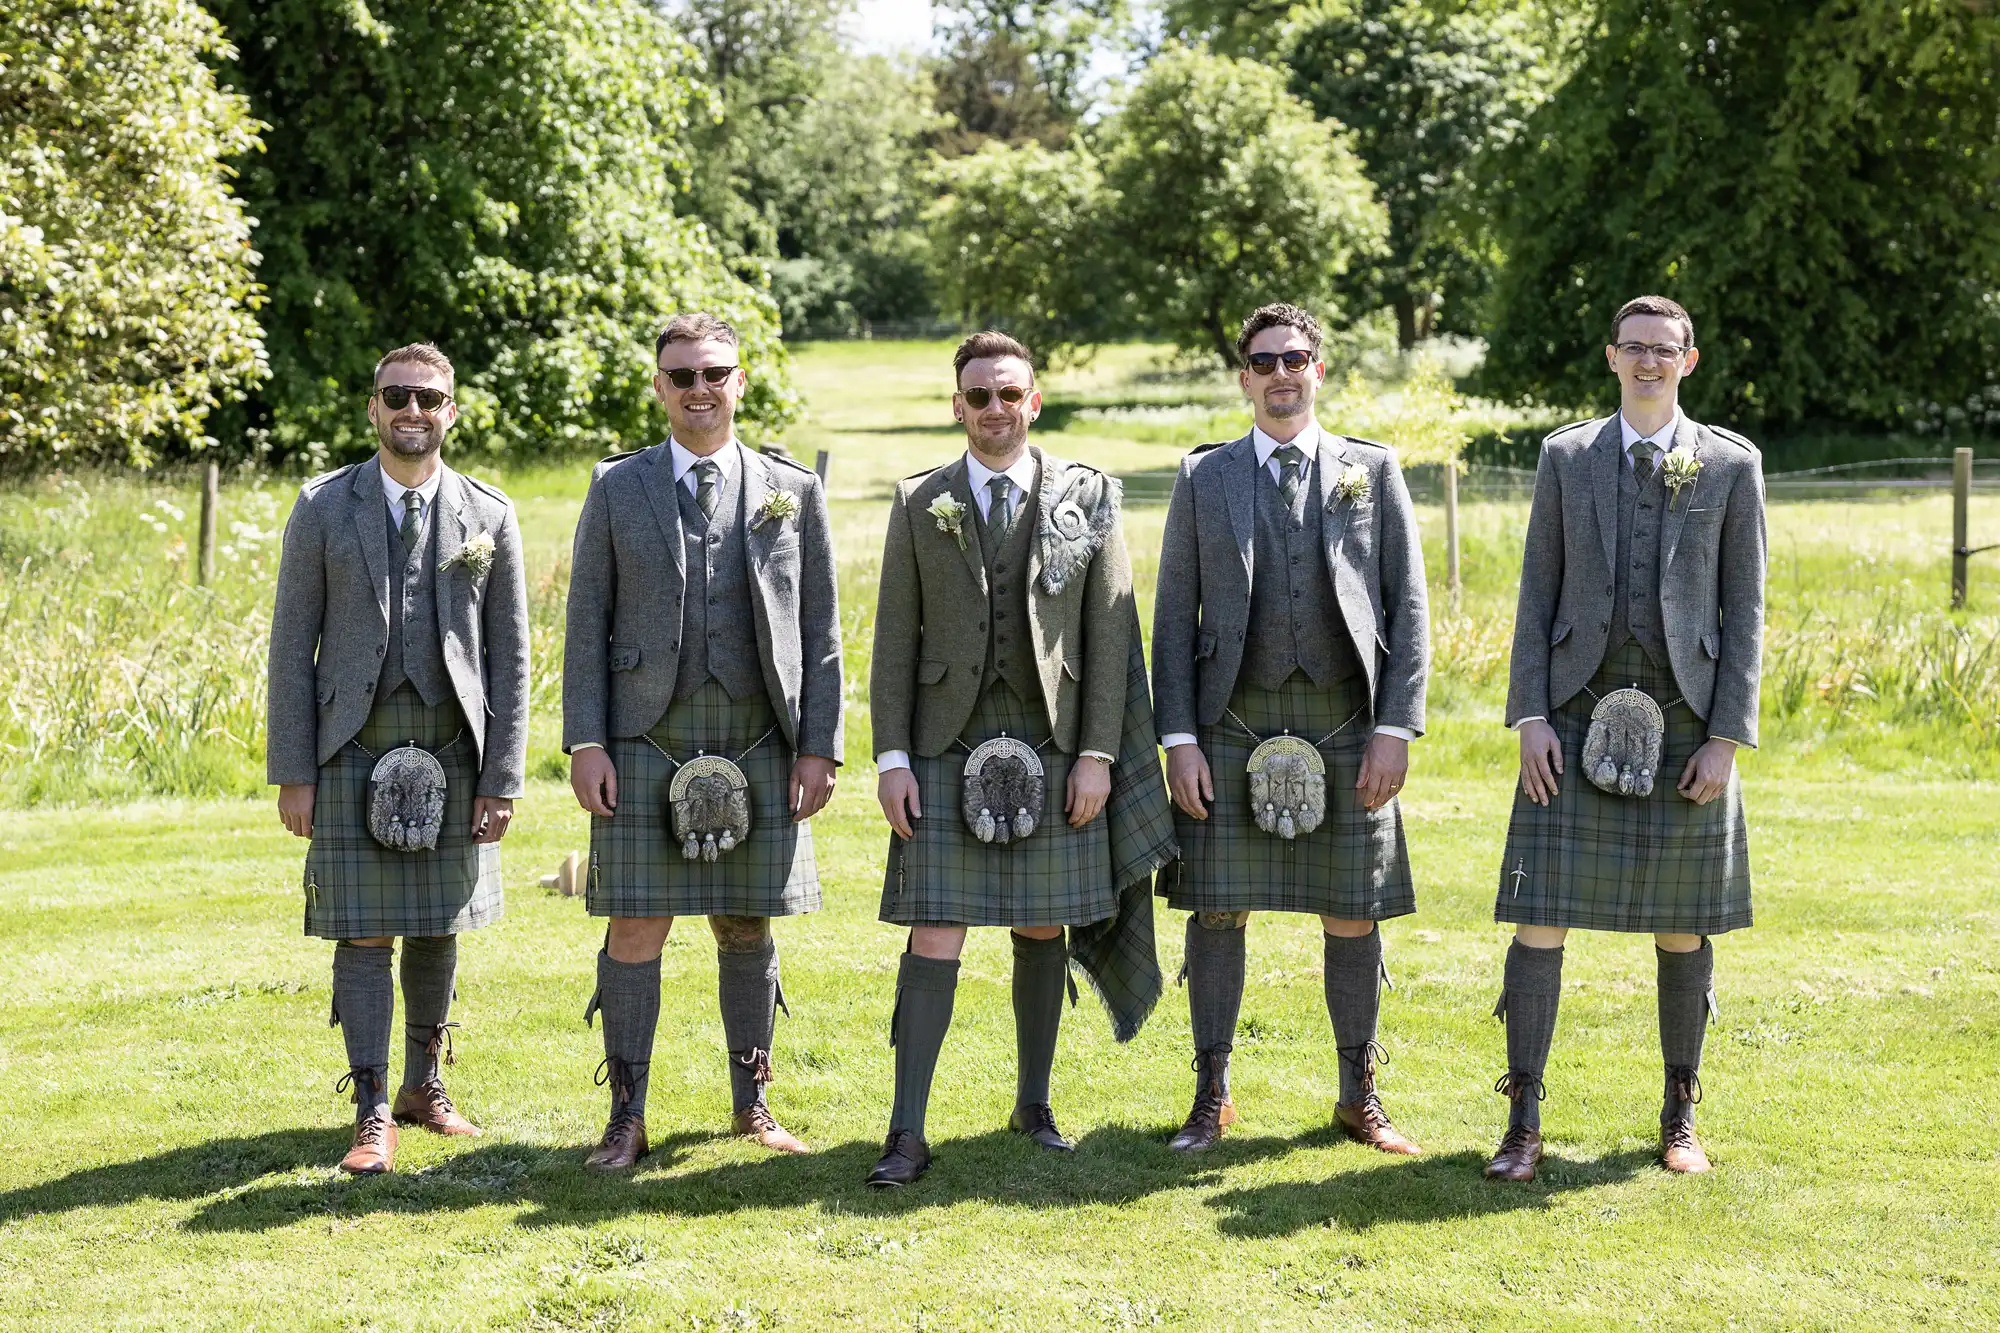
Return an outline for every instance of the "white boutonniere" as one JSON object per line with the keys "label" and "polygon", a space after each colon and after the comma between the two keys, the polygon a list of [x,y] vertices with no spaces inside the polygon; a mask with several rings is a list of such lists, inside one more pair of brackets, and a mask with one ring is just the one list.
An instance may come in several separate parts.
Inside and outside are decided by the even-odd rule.
{"label": "white boutonniere", "polygon": [[1371,493],[1371,482],[1365,469],[1359,463],[1348,466],[1338,477],[1333,488],[1333,500],[1335,504],[1344,501],[1351,501],[1358,505],[1367,501]]}
{"label": "white boutonniere", "polygon": [[1683,445],[1675,448],[1666,455],[1661,468],[1663,481],[1670,491],[1670,509],[1676,505],[1681,490],[1695,481],[1703,465],[1692,447]]}
{"label": "white boutonniere", "polygon": [[930,505],[927,510],[936,520],[937,529],[953,536],[962,552],[968,548],[962,527],[966,506],[948,494],[941,494]]}
{"label": "white boutonniere", "polygon": [[490,532],[481,531],[468,539],[462,547],[444,563],[445,570],[455,566],[463,567],[474,577],[484,576],[491,569],[496,553],[495,540]]}
{"label": "white boutonniere", "polygon": [[799,509],[797,498],[787,491],[773,491],[768,494],[752,519],[753,527],[795,516]]}

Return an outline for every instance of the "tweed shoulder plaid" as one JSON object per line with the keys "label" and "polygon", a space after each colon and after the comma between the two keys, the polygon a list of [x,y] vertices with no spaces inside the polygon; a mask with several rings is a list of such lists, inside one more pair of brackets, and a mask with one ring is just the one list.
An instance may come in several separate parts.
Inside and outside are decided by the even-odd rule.
{"label": "tweed shoulder plaid", "polygon": [[1414,912],[1415,898],[1399,804],[1395,798],[1373,812],[1362,807],[1355,785],[1372,728],[1365,678],[1357,674],[1323,689],[1296,670],[1274,691],[1239,681],[1228,707],[1249,728],[1265,738],[1287,729],[1311,742],[1340,726],[1340,734],[1320,748],[1326,762],[1326,818],[1315,832],[1287,841],[1258,830],[1251,813],[1245,767],[1257,743],[1225,716],[1217,725],[1201,728],[1199,739],[1213,776],[1216,796],[1206,820],[1194,820],[1176,809],[1174,819],[1183,857],[1159,876],[1159,891],[1175,909],[1191,911],[1291,911],[1355,920],[1384,920]]}
{"label": "tweed shoulder plaid", "polygon": [[1666,709],[1666,731],[1658,782],[1648,798],[1624,797],[1603,792],[1583,777],[1582,750],[1596,696],[1633,684],[1665,705],[1678,695],[1670,674],[1653,665],[1635,640],[1610,655],[1587,688],[1559,707],[1550,720],[1561,742],[1564,766],[1558,793],[1546,808],[1528,800],[1517,788],[1497,892],[1496,921],[1614,931],[1719,934],[1753,924],[1747,830],[1739,777],[1733,772],[1725,793],[1704,807],[1687,800],[1675,788],[1690,757],[1707,739],[1707,725],[1683,702]]}
{"label": "tweed shoulder plaid", "polygon": [[[738,760],[739,753],[775,727],[777,716],[764,693],[733,701],[717,681],[710,679],[690,697],[672,704],[650,737],[614,738],[607,747],[620,781],[617,813],[610,819],[593,816],[585,906],[592,916],[638,917],[710,915],[787,916],[818,910],[822,902],[811,824],[793,824],[787,802],[791,756],[779,732]],[[685,859],[672,833],[667,807],[668,789],[678,763],[705,751],[737,759],[751,787],[751,829],[747,841],[710,863]]]}
{"label": "tweed shoulder plaid", "polygon": [[[304,869],[306,935],[330,939],[447,935],[482,927],[500,919],[504,906],[498,845],[472,843],[470,829],[478,770],[456,701],[428,708],[407,683],[376,704],[359,735],[318,769],[312,837]],[[367,782],[380,753],[412,740],[436,753],[448,781],[444,825],[435,851],[403,852],[383,848],[366,828]]]}

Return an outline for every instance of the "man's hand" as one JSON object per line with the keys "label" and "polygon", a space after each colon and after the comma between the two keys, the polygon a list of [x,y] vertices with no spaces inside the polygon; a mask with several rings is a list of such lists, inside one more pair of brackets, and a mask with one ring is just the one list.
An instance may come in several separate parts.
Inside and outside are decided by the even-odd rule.
{"label": "man's hand", "polygon": [[476,796],[473,803],[472,820],[472,842],[477,843],[498,843],[505,836],[513,814],[513,799],[507,798]]}
{"label": "man's hand", "polygon": [[1365,809],[1376,810],[1396,796],[1405,783],[1408,767],[1408,742],[1402,738],[1378,732],[1370,738],[1365,751],[1359,775],[1355,785]]}
{"label": "man's hand", "polygon": [[1545,720],[1526,721],[1519,729],[1521,788],[1531,801],[1546,807],[1558,793],[1557,778],[1565,771],[1560,742],[1552,726]]}
{"label": "man's hand", "polygon": [[1103,759],[1089,755],[1080,755],[1072,765],[1068,779],[1065,810],[1072,828],[1080,828],[1088,824],[1103,810],[1111,790],[1110,765]]}
{"label": "man's hand", "polygon": [[1187,743],[1172,747],[1167,752],[1167,768],[1170,791],[1174,802],[1184,813],[1197,820],[1204,820],[1209,816],[1205,802],[1213,802],[1214,794],[1211,773],[1204,755],[1198,744]]}
{"label": "man's hand", "polygon": [[878,777],[878,799],[885,817],[897,835],[907,841],[914,839],[914,822],[922,817],[918,787],[914,774],[909,768],[900,767],[881,771]]}
{"label": "man's hand", "polygon": [[288,831],[298,837],[310,838],[313,831],[316,784],[281,784],[278,802],[278,811],[281,821]]}
{"label": "man's hand", "polygon": [[1691,756],[1678,785],[1678,791],[1697,805],[1706,805],[1726,790],[1733,767],[1736,746],[1728,740],[1710,739]]}
{"label": "man's hand", "polygon": [[802,754],[797,757],[791,771],[789,788],[790,796],[789,803],[795,823],[803,823],[823,809],[833,795],[836,779],[836,766],[832,760],[824,757]]}
{"label": "man's hand", "polygon": [[614,765],[605,749],[597,745],[575,750],[571,756],[571,783],[573,792],[583,809],[594,815],[609,818],[615,814],[618,797],[618,780]]}

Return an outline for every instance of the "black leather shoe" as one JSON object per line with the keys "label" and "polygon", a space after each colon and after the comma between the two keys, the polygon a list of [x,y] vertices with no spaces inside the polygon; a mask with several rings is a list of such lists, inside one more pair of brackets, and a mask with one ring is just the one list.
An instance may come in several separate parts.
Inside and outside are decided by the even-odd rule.
{"label": "black leather shoe", "polygon": [[866,1179],[868,1186],[880,1188],[900,1187],[914,1183],[928,1170],[931,1163],[931,1154],[924,1139],[912,1130],[892,1130],[886,1137],[883,1154]]}
{"label": "black leather shoe", "polygon": [[1011,1129],[1032,1139],[1045,1149],[1066,1152],[1074,1151],[1074,1145],[1058,1131],[1050,1106],[1044,1102],[1017,1108],[1012,1114],[1009,1124]]}

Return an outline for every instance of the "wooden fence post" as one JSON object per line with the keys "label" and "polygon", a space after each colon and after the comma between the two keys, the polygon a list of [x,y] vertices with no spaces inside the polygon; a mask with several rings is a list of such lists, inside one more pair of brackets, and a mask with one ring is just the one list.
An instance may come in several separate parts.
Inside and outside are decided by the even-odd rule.
{"label": "wooden fence post", "polygon": [[1966,605],[1968,588],[1969,540],[1969,502],[1972,473],[1973,451],[1970,447],[1954,448],[1953,463],[1953,548],[1951,605],[1955,610]]}
{"label": "wooden fence post", "polygon": [[830,452],[823,449],[817,452],[814,468],[823,488],[825,487],[830,463]]}
{"label": "wooden fence post", "polygon": [[1443,476],[1447,556],[1447,583],[1450,608],[1455,612],[1459,609],[1461,594],[1460,554],[1458,508],[1458,464],[1455,458],[1446,460]]}
{"label": "wooden fence post", "polygon": [[214,579],[219,500],[219,463],[210,460],[205,466],[200,517],[198,571],[199,583],[204,586],[211,584]]}

